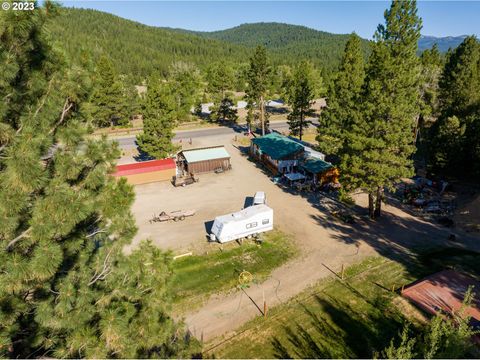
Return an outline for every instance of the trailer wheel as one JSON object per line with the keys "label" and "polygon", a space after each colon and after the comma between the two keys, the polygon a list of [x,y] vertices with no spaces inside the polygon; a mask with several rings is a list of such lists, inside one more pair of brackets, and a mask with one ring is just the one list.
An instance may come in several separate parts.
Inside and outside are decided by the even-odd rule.
{"label": "trailer wheel", "polygon": [[183,221],[185,218],[184,214],[183,216],[182,214],[179,219],[181,221]]}
{"label": "trailer wheel", "polygon": [[176,222],[178,222],[179,218],[178,217],[174,217],[173,221],[174,220]]}

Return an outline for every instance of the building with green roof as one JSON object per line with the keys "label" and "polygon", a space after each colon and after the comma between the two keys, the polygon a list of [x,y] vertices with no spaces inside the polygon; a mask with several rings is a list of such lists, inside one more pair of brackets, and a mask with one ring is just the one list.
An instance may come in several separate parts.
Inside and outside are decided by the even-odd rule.
{"label": "building with green roof", "polygon": [[250,151],[250,155],[258,161],[262,162],[274,175],[301,172],[316,183],[338,182],[338,170],[331,163],[324,161],[324,155],[315,151],[306,144],[282,135],[276,132],[273,132],[264,136],[251,139]]}
{"label": "building with green roof", "polygon": [[250,155],[257,160],[261,162],[275,175],[293,171],[298,165],[298,161],[303,157],[304,151],[304,147],[300,144],[276,132],[272,132],[264,136],[251,139],[250,151]]}

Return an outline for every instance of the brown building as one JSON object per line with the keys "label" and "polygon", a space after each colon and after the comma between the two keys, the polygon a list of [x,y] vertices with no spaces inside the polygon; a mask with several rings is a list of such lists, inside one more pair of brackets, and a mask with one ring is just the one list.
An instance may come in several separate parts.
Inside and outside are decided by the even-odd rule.
{"label": "brown building", "polygon": [[225,171],[231,169],[230,156],[224,146],[217,146],[213,147],[190,149],[181,151],[178,155],[178,160],[179,168],[186,173],[197,174],[211,172],[218,170]]}
{"label": "brown building", "polygon": [[116,171],[112,176],[119,177],[125,177],[129,183],[134,185],[160,181],[168,181],[172,179],[172,177],[176,175],[176,165],[174,159],[168,158],[170,159],[164,159],[120,165],[116,166]]}

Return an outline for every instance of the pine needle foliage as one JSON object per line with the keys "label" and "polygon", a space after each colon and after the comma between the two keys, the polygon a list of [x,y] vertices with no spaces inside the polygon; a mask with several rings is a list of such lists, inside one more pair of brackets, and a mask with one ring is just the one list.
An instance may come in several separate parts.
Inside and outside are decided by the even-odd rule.
{"label": "pine needle foliage", "polygon": [[431,319],[430,323],[415,334],[411,332],[407,324],[400,335],[400,341],[396,346],[393,338],[389,346],[383,351],[382,357],[388,359],[410,359],[414,358],[437,359],[471,358],[474,353],[475,346],[473,337],[479,334],[479,331],[474,329],[471,324],[472,317],[468,315],[468,309],[471,305],[475,295],[471,286],[466,293],[461,308],[455,313],[444,313],[440,312]]}
{"label": "pine needle foliage", "polygon": [[0,147],[0,357],[93,357],[97,358],[130,357],[164,357],[187,356],[189,341],[169,315],[170,257],[146,242],[128,257],[123,252],[124,246],[130,242],[136,230],[130,207],[134,198],[133,189],[123,180],[116,181],[110,176],[119,153],[117,148],[105,139],[86,140],[84,105],[91,90],[91,81],[81,69],[69,66],[60,52],[53,48],[44,28],[58,7],[48,1],[33,11],[4,11],[0,13],[0,56],[4,65],[0,80],[0,121],[2,132]]}
{"label": "pine needle foliage", "polygon": [[171,143],[174,135],[173,130],[175,124],[176,114],[175,110],[176,106],[174,94],[174,89],[171,88],[171,84],[164,83],[153,77],[148,83],[148,88],[144,104],[143,117],[143,133],[137,136],[137,140],[140,150],[153,157],[159,159],[165,158],[174,154],[176,147]]}
{"label": "pine needle foliage", "polygon": [[298,136],[301,141],[305,129],[309,126],[310,122],[306,118],[314,115],[314,110],[312,109],[313,101],[315,95],[314,76],[314,70],[312,65],[306,61],[302,61],[295,69],[292,80],[290,83],[288,94],[288,101],[292,110],[287,116],[289,128],[292,134]]}
{"label": "pine needle foliage", "polygon": [[271,82],[271,74],[272,70],[267,55],[266,47],[261,46],[257,46],[250,60],[250,66],[248,70],[247,77],[248,86],[246,90],[247,98],[249,98],[252,105],[255,103],[255,107],[259,114],[259,118],[261,125],[262,135],[265,135],[266,125],[266,116],[265,101]]}
{"label": "pine needle foliage", "polygon": [[118,125],[123,126],[128,125],[132,114],[129,108],[129,99],[133,95],[128,93],[126,88],[115,71],[111,62],[107,57],[102,56],[97,64],[94,81],[95,87],[91,100],[91,108],[93,123],[98,127],[105,127]]}
{"label": "pine needle foliage", "polygon": [[417,15],[416,1],[408,1],[393,1],[390,8],[385,11],[385,25],[379,25],[375,36],[375,40],[366,70],[366,76],[362,94],[362,110],[357,122],[353,124],[352,129],[346,136],[349,145],[341,166],[346,182],[350,187],[365,189],[369,195],[369,211],[371,219],[380,216],[384,188],[391,188],[401,178],[413,175],[414,131],[419,114],[420,95],[419,90],[420,68],[419,60],[416,54],[420,35],[421,20]]}
{"label": "pine needle foliage", "polygon": [[335,155],[338,159],[342,158],[343,152],[346,148],[348,144],[348,135],[352,130],[353,124],[358,123],[360,118],[360,113],[361,93],[365,78],[365,67],[364,60],[361,48],[361,41],[357,34],[352,34],[346,44],[340,68],[330,85],[328,96],[328,107],[322,111],[319,121],[318,133],[317,140],[319,149],[326,154],[331,155]]}
{"label": "pine needle foliage", "polygon": [[474,36],[469,36],[448,56],[439,83],[439,109],[439,118],[431,130],[431,161],[433,171],[439,171],[451,176],[461,174],[480,178],[480,44]]}

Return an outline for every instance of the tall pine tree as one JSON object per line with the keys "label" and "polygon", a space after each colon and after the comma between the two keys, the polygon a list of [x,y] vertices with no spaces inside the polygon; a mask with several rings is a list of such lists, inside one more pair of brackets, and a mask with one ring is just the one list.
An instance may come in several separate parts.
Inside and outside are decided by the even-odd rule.
{"label": "tall pine tree", "polygon": [[271,83],[271,67],[268,60],[266,48],[262,46],[258,46],[250,60],[250,65],[247,76],[248,85],[246,90],[247,96],[252,104],[255,102],[259,113],[259,118],[261,123],[262,135],[265,135],[266,115],[265,103],[267,94]]}
{"label": "tall pine tree", "polygon": [[119,125],[124,126],[129,124],[131,114],[129,110],[129,100],[127,97],[128,93],[115,71],[112,64],[108,58],[104,56],[99,59],[96,69],[95,82],[95,88],[91,100],[91,112],[93,123],[99,127],[105,127]]}
{"label": "tall pine tree", "polygon": [[137,136],[137,140],[140,150],[153,157],[159,159],[168,157],[174,154],[176,147],[171,143],[174,136],[173,129],[175,125],[176,111],[175,99],[172,94],[171,85],[161,82],[157,79],[150,79],[144,105],[143,118],[143,133]]}
{"label": "tall pine tree", "polygon": [[234,87],[235,78],[233,69],[223,61],[214,64],[208,69],[207,76],[208,85],[207,90],[212,96],[215,105],[211,109],[211,113],[210,118],[215,121],[224,121],[235,122],[237,119],[237,110],[235,109],[231,94],[228,90]]}
{"label": "tall pine tree", "polygon": [[[433,168],[454,175],[460,174],[473,175],[480,178],[480,54],[480,44],[474,36],[469,36],[448,56],[440,81],[440,114],[439,119],[432,128],[432,162]],[[454,138],[444,136],[449,134],[456,134]]]}
{"label": "tall pine tree", "polygon": [[327,108],[323,110],[320,116],[317,139],[319,148],[322,152],[340,159],[345,151],[348,144],[348,133],[352,131],[352,125],[359,121],[360,114],[361,92],[365,77],[364,60],[361,48],[361,40],[356,34],[352,34],[346,44],[339,71],[330,86],[328,95]]}
{"label": "tall pine tree", "polygon": [[301,141],[305,129],[309,127],[310,122],[306,118],[314,114],[312,107],[313,101],[315,94],[315,90],[313,82],[313,68],[311,64],[305,60],[299,63],[294,72],[292,80],[290,83],[287,100],[290,105],[292,110],[287,116],[289,128],[292,134],[299,137]]}
{"label": "tall pine tree", "polygon": [[44,27],[57,8],[47,0],[43,6],[31,11],[4,11],[0,13],[0,56],[3,60],[4,70],[0,76],[0,126],[3,134],[0,145],[0,357],[96,357],[184,357],[188,342],[169,314],[169,295],[170,261],[168,256],[146,242],[130,256],[123,255],[123,247],[130,242],[136,230],[130,209],[134,196],[132,188],[123,180],[116,181],[110,176],[119,152],[108,140],[87,140],[83,109],[90,90],[90,81],[83,71],[67,64],[64,58],[52,49]]}
{"label": "tall pine tree", "polygon": [[366,77],[362,96],[364,105],[361,115],[353,125],[352,130],[347,136],[349,143],[347,153],[342,162],[342,170],[346,172],[347,183],[352,187],[363,188],[369,193],[369,217],[374,218],[380,215],[384,187],[391,188],[401,177],[410,177],[413,173],[413,166],[411,157],[415,150],[414,141],[414,129],[418,120],[420,99],[419,88],[420,65],[416,51],[421,28],[421,20],[417,15],[416,0],[402,1],[395,0],[385,12],[385,25],[379,25],[375,35],[375,40],[366,71]]}

